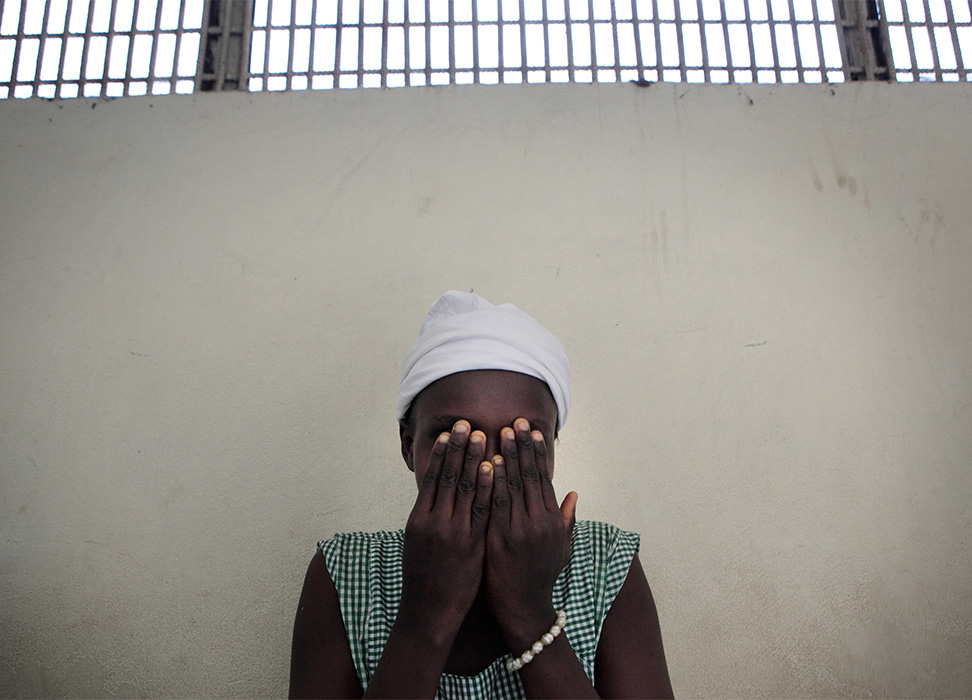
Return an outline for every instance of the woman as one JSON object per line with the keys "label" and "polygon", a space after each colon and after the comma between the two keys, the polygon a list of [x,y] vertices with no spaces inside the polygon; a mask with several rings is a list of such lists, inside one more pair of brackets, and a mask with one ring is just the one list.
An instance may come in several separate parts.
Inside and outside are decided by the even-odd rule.
{"label": "woman", "polygon": [[561,343],[533,319],[512,305],[495,306],[474,294],[448,292],[433,305],[405,362],[398,404],[402,456],[418,482],[418,496],[403,532],[341,534],[321,544],[308,569],[295,620],[290,697],[668,697],[672,695],[655,606],[637,554],[639,537],[602,523],[574,521],[577,494],[571,491],[558,506],[552,482],[555,440],[567,417],[570,401],[570,369]]}

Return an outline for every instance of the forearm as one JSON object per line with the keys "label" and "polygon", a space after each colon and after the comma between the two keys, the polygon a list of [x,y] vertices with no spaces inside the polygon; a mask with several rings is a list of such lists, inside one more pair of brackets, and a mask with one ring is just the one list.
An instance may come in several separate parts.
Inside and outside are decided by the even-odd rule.
{"label": "forearm", "polygon": [[[595,698],[599,697],[570,644],[567,634],[561,633],[528,663],[522,666],[518,672],[528,698]],[[550,626],[553,616],[545,615],[517,625],[517,629],[508,629],[505,634],[513,654],[517,655],[530,648]]]}
{"label": "forearm", "polygon": [[545,649],[543,653],[527,664],[519,671],[527,698],[599,698],[598,694],[584,671],[574,651],[565,636],[561,635],[555,642]]}
{"label": "forearm", "polygon": [[431,630],[428,625],[411,621],[401,614],[392,629],[374,675],[364,693],[363,698],[433,698],[450,653],[456,632]]}

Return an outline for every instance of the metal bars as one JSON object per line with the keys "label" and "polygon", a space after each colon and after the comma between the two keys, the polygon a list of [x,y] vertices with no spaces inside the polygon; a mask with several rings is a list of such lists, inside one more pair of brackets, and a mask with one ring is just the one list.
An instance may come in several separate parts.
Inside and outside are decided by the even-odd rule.
{"label": "metal bars", "polygon": [[4,0],[0,17],[0,98],[35,96],[53,98],[189,93],[196,89],[197,60],[200,54],[200,32],[203,22],[205,0]]}
{"label": "metal bars", "polygon": [[116,96],[218,90],[281,90],[469,84],[578,82],[811,83],[861,80],[972,81],[972,21],[968,0],[3,0],[0,12],[0,97]]}
{"label": "metal bars", "polygon": [[881,5],[882,27],[891,58],[889,68],[890,78],[899,82],[926,81],[950,82],[957,81],[972,81],[972,16],[968,0],[904,0],[885,0]]}
{"label": "metal bars", "polygon": [[[301,12],[302,3],[289,0],[256,0],[248,86],[251,91],[340,87],[390,87],[437,84],[551,82],[843,82],[845,70],[833,0],[500,0],[307,0],[312,10]],[[300,32],[312,34],[314,41],[297,41]],[[297,60],[297,45],[310,55]]]}
{"label": "metal bars", "polygon": [[841,46],[845,61],[844,71],[848,80],[888,80],[889,76],[885,36],[876,0],[841,0],[837,3],[842,40]]}
{"label": "metal bars", "polygon": [[[253,0],[211,0],[205,4],[203,41],[196,73],[196,84],[198,89],[204,91],[238,90],[245,84],[244,76],[251,37],[251,19],[253,12]],[[292,52],[289,59],[293,62]]]}

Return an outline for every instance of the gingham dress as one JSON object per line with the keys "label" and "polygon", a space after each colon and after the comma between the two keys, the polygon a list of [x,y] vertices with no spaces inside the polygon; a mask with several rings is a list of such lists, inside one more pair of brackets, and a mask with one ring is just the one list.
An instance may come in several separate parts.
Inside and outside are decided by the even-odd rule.
{"label": "gingham dress", "polygon": [[[376,669],[398,611],[402,584],[402,551],[404,530],[369,533],[345,533],[318,543],[337,591],[356,671],[363,689],[367,687]],[[593,684],[595,653],[603,622],[623,582],[640,542],[639,536],[607,524],[593,521],[577,521],[573,532],[569,562],[555,582],[552,605],[567,612],[565,632],[587,675]],[[476,676],[442,675],[436,697],[444,700],[458,698],[525,698],[524,690],[518,673],[506,670],[506,654]]]}

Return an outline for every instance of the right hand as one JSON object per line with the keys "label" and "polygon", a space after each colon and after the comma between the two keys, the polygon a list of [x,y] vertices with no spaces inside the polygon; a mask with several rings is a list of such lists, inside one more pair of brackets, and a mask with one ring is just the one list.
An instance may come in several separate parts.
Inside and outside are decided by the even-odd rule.
{"label": "right hand", "polygon": [[482,579],[485,553],[485,541],[492,497],[493,476],[490,462],[484,462],[486,439],[481,431],[470,432],[470,423],[460,419],[449,433],[441,433],[432,450],[427,470],[422,477],[418,495],[405,529],[403,556],[403,585],[399,620],[409,624],[418,624],[437,637],[448,637],[456,634],[476,596]]}

